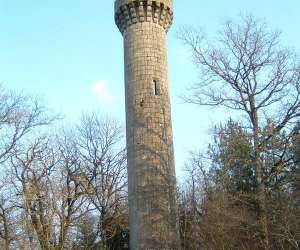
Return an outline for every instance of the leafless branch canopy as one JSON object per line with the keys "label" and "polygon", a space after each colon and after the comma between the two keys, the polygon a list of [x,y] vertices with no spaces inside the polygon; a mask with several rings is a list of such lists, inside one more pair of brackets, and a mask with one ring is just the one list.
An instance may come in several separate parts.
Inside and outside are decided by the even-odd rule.
{"label": "leafless branch canopy", "polygon": [[36,128],[40,126],[49,124],[59,117],[53,116],[48,115],[46,108],[39,103],[37,99],[33,99],[32,97],[10,91],[5,89],[4,87],[0,86],[0,163],[3,163],[9,156],[13,149],[15,150],[17,145],[21,138],[25,137],[29,132]]}
{"label": "leafless branch canopy", "polygon": [[243,18],[241,24],[236,24],[231,21],[226,22],[223,30],[214,41],[207,41],[202,33],[192,29],[185,29],[181,32],[180,37],[191,50],[196,64],[199,67],[201,75],[200,82],[189,88],[189,92],[185,97],[186,101],[191,103],[212,106],[223,106],[230,109],[237,110],[242,110],[246,112],[251,120],[253,120],[253,111],[255,110],[270,119],[277,115],[278,131],[288,123],[294,121],[300,116],[300,75],[299,71],[300,67],[300,62],[295,53],[290,50],[280,46],[280,33],[271,31],[265,23],[248,16]]}

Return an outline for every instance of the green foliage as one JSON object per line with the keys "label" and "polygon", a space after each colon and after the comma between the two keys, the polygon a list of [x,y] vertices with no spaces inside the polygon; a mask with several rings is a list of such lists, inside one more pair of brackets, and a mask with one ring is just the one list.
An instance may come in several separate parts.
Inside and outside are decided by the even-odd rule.
{"label": "green foliage", "polygon": [[[187,183],[194,183],[195,189],[190,186],[180,192],[179,206],[181,235],[184,249],[263,249],[262,244],[264,236],[259,219],[260,208],[257,196],[257,186],[255,176],[255,167],[253,163],[253,146],[251,134],[239,124],[231,120],[224,126],[215,127],[213,141],[208,148],[209,162],[203,154],[194,154],[189,163],[189,175]],[[299,165],[297,159],[299,152],[299,133],[289,133],[283,132],[275,135],[262,146],[263,178],[265,185],[267,221],[270,243],[270,249],[297,249],[300,238],[300,209],[296,201],[299,193]],[[271,121],[265,128],[261,129],[260,134],[261,141],[269,135],[273,129]],[[199,240],[191,241],[195,238]]]}
{"label": "green foliage", "polygon": [[222,188],[225,188],[230,193],[234,193],[238,192],[245,193],[252,193],[255,189],[255,175],[254,177],[255,168],[253,161],[253,152],[251,142],[251,137],[236,123],[230,120],[225,127],[215,128],[214,143],[209,148],[209,154],[215,164],[213,170],[215,171],[216,183],[222,183]]}

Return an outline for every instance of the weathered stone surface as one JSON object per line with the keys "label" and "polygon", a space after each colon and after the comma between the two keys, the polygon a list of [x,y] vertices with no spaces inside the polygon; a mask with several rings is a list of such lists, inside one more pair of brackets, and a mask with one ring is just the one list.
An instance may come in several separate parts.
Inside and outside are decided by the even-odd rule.
{"label": "weathered stone surface", "polygon": [[168,0],[150,1],[118,0],[115,4],[115,20],[124,38],[125,82],[126,100],[126,124],[128,160],[129,194],[130,224],[130,240],[131,250],[162,249],[179,249],[179,242],[176,201],[176,186],[170,106],[168,87],[168,80],[166,34],[172,22],[172,1]]}

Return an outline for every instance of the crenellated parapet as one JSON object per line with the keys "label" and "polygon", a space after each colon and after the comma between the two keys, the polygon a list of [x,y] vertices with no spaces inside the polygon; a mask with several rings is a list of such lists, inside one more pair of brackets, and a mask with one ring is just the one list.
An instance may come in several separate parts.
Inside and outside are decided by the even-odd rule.
{"label": "crenellated parapet", "polygon": [[158,0],[154,1],[146,0],[115,0],[115,21],[118,27],[122,34],[125,32],[128,27],[137,23],[142,22],[152,22],[160,25],[164,28],[167,33],[172,23],[173,19],[172,0]]}

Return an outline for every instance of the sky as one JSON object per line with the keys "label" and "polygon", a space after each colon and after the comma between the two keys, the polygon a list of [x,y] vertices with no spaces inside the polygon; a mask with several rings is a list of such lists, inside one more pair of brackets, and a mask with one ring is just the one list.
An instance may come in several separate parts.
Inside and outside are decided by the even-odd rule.
{"label": "sky", "polygon": [[[123,48],[122,37],[114,23],[113,0],[46,0],[42,1],[30,0],[0,0],[0,82],[6,87],[37,96],[52,110],[64,114],[66,122],[71,124],[78,121],[83,112],[93,112],[105,115],[109,114],[125,124],[124,87]],[[300,50],[300,34],[299,30],[300,18],[300,0],[294,0],[174,0],[174,23],[168,35],[169,80],[171,101],[176,164],[177,174],[182,176],[185,162],[191,150],[204,150],[211,139],[211,130],[212,126],[227,118],[230,114],[184,103],[180,97],[185,92],[186,88],[196,82],[198,77],[197,69],[193,64],[189,52],[176,35],[181,27],[186,26],[202,27],[210,37],[214,37],[221,28],[221,24],[229,18],[236,19],[242,14],[251,14],[258,18],[264,18],[272,28],[282,31],[282,40],[284,44],[298,51]]]}

